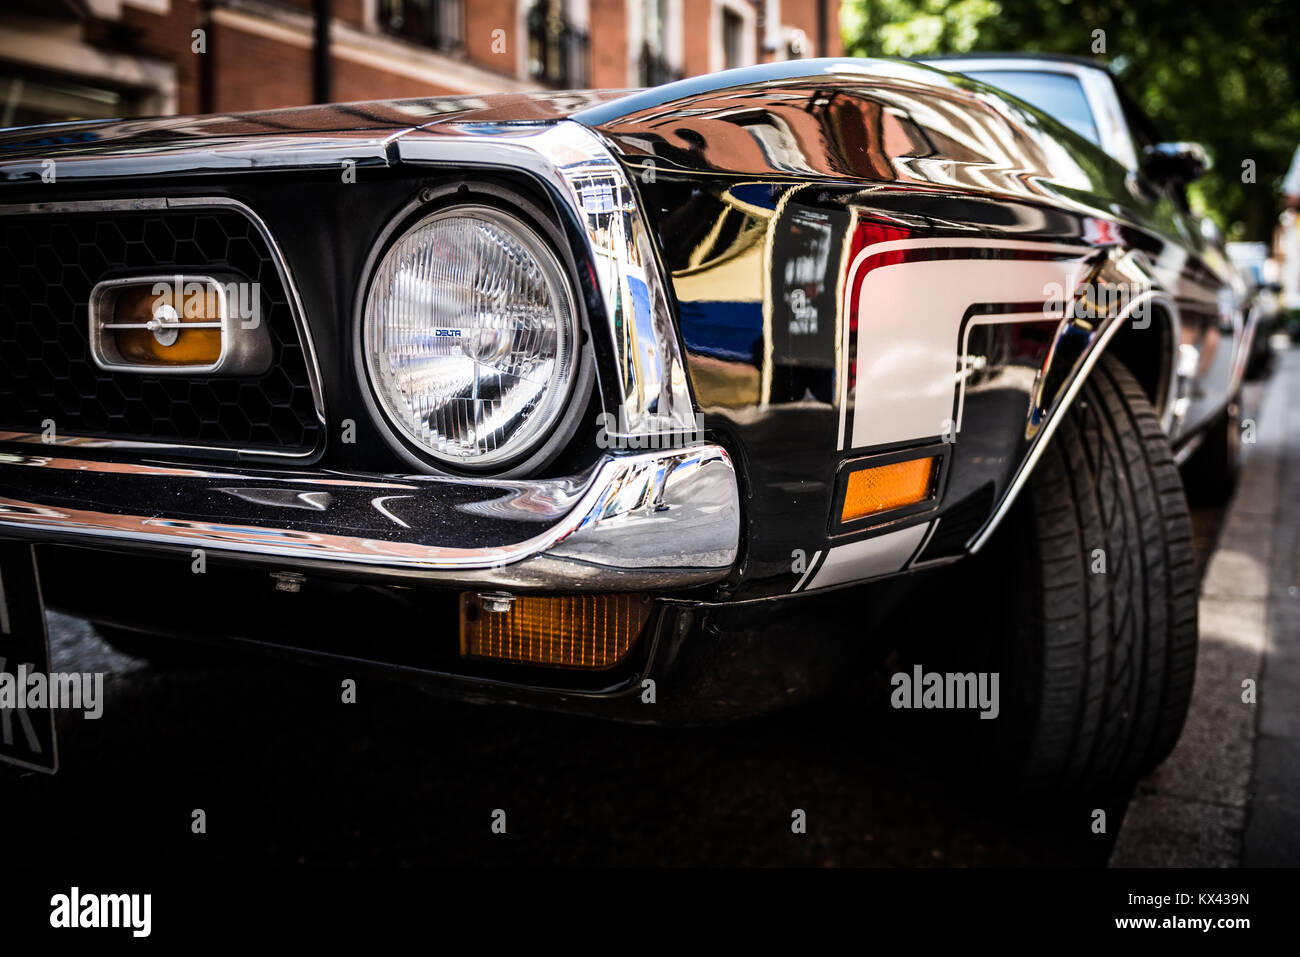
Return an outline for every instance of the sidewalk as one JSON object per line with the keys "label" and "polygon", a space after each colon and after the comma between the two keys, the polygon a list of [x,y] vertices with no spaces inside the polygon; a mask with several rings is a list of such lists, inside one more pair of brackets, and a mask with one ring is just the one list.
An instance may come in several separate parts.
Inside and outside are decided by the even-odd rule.
{"label": "sidewalk", "polygon": [[1261,685],[1253,783],[1242,864],[1246,866],[1300,866],[1300,353],[1292,349],[1283,365],[1286,375],[1278,411],[1284,416],[1278,502],[1275,517],[1267,621],[1267,633]]}
{"label": "sidewalk", "polygon": [[[1280,355],[1257,416],[1256,443],[1248,448],[1241,481],[1201,584],[1199,662],[1190,711],[1180,742],[1168,761],[1140,783],[1128,809],[1109,862],[1114,867],[1204,866],[1217,867],[1300,864],[1300,350]],[[1246,681],[1254,682],[1255,703],[1243,702]]]}

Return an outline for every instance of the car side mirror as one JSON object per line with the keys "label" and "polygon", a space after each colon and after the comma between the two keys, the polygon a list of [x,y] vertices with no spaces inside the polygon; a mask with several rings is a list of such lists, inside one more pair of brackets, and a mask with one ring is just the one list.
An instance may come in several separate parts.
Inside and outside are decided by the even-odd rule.
{"label": "car side mirror", "polygon": [[1165,142],[1146,147],[1143,152],[1142,172],[1151,181],[1162,186],[1172,184],[1179,185],[1188,183],[1202,176],[1213,166],[1205,149],[1200,144],[1187,142]]}

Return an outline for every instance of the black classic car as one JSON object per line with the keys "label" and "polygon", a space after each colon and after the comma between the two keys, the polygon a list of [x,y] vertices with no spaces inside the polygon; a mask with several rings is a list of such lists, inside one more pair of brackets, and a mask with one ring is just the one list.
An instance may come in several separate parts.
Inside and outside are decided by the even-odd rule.
{"label": "black classic car", "polygon": [[[999,677],[988,754],[1019,780],[1055,787],[1099,787],[1131,779],[1166,756],[1180,732],[1197,656],[1196,562],[1179,462],[1208,496],[1231,488],[1245,331],[1227,273],[1177,198],[1204,159],[1193,147],[1152,143],[1129,164],[1038,109],[976,80],[910,63],[845,59],[781,62],[637,91],[440,98],[216,116],[39,127],[0,133],[0,521],[9,610],[54,607],[88,618],[118,647],[162,661],[194,641],[386,671],[471,700],[513,702],[639,721],[690,722],[761,712],[827,687],[865,646],[912,656],[922,642],[946,672]],[[940,606],[961,612],[937,635]]]}

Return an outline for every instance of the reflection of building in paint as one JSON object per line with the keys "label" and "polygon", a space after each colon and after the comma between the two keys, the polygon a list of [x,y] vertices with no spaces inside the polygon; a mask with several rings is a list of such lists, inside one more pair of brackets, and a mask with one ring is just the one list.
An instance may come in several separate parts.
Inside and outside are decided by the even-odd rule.
{"label": "reflection of building in paint", "polygon": [[850,66],[822,82],[809,80],[774,98],[769,89],[754,90],[750,109],[746,93],[728,90],[700,97],[692,105],[689,122],[663,111],[620,124],[623,135],[656,143],[663,158],[742,173],[799,173],[811,168],[868,182],[912,183],[1015,194],[1041,190],[1038,181],[1049,176],[1055,186],[1086,188],[1092,179],[1083,164],[1093,161],[1086,155],[1074,156],[1050,137],[1035,137],[1028,130],[1034,119],[1018,115],[1010,124],[1002,118],[1015,108],[983,95],[974,106],[961,77],[922,83],[914,76],[891,77],[887,64],[872,65],[872,79],[857,85]]}
{"label": "reflection of building in paint", "polygon": [[763,403],[812,400],[831,403],[835,395],[835,344],[840,312],[838,274],[850,219],[843,209],[817,208],[807,187],[789,190],[779,204],[769,230],[769,264],[765,273],[769,287],[765,299],[765,336],[768,342],[763,369]]}
{"label": "reflection of building in paint", "polygon": [[710,213],[710,228],[690,251],[688,262],[673,270],[672,277],[688,351],[693,354],[692,377],[697,397],[703,405],[738,407],[756,405],[760,401],[762,365],[765,353],[764,320],[764,297],[768,225],[774,212],[768,187],[740,187],[724,191]]}
{"label": "reflection of building in paint", "polygon": [[[855,304],[843,289],[852,236],[868,225],[882,242],[900,231],[906,236],[924,217],[917,205],[872,200],[912,189],[975,191],[997,196],[1048,196],[1083,179],[1088,158],[1056,162],[1049,140],[1032,135],[1033,118],[1005,117],[1018,108],[972,92],[961,77],[921,76],[910,69],[877,62],[860,81],[851,62],[826,75],[788,81],[779,88],[733,88],[700,94],[687,111],[649,110],[618,120],[617,133],[636,164],[640,154],[654,159],[659,182],[641,187],[665,213],[657,228],[669,241],[665,253],[679,307],[697,397],[702,405],[735,408],[809,401],[834,405],[844,389],[836,370],[851,384],[856,368]],[[689,190],[672,176],[673,166],[711,171],[707,187]],[[820,171],[816,186],[787,186],[810,169]],[[1025,208],[1025,225],[1041,225],[1042,211]]]}
{"label": "reflection of building in paint", "polygon": [[755,184],[740,184],[722,191],[710,212],[710,227],[690,251],[687,262],[672,269],[672,279],[683,321],[687,349],[695,358],[697,396],[703,404],[733,407],[803,400],[834,401],[834,362],[838,313],[838,273],[850,216],[842,210],[822,209],[801,202],[803,189]]}

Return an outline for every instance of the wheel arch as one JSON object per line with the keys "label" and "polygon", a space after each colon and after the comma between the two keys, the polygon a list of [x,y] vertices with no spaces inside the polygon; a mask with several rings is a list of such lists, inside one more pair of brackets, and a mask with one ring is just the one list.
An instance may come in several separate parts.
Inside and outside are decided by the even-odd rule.
{"label": "wheel arch", "polygon": [[1177,344],[1180,339],[1180,325],[1176,307],[1173,302],[1166,299],[1157,299],[1151,303],[1148,323],[1129,321],[1121,324],[1105,350],[1121,361],[1135,378],[1162,419],[1162,423],[1168,432],[1176,384]]}
{"label": "wheel arch", "polygon": [[1114,355],[1133,373],[1155,407],[1167,434],[1171,423],[1179,330],[1178,309],[1172,297],[1158,284],[1142,254],[1115,248],[1099,258],[1080,284],[1079,290],[1093,290],[1104,284],[1129,289],[1133,293],[1116,301],[1109,311],[1096,316],[1087,300],[1088,292],[1076,292],[1076,297],[1065,310],[1040,373],[1026,424],[1027,450],[1005,491],[982,527],[967,541],[967,552],[976,553],[985,545],[1013,507],[1068,408],[1104,354]]}

